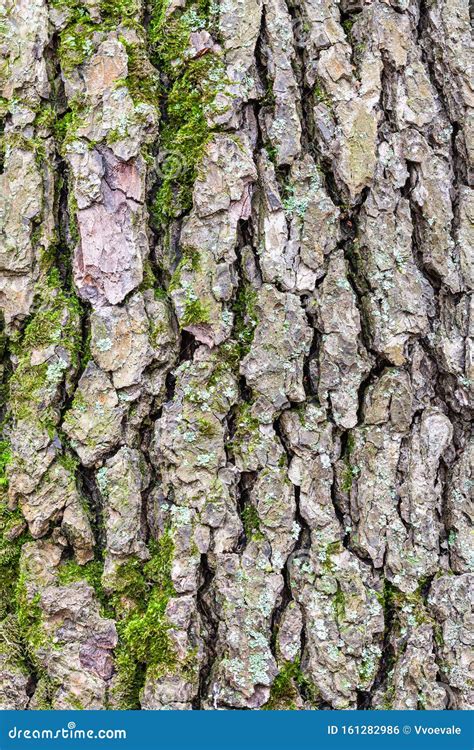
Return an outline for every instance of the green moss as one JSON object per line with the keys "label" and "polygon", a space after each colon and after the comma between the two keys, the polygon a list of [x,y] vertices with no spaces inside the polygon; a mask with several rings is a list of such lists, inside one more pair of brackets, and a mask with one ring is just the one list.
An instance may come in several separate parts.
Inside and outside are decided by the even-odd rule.
{"label": "green moss", "polygon": [[30,672],[28,658],[18,625],[18,621],[15,615],[6,615],[0,622],[0,653],[4,655],[8,658],[9,662],[25,674],[29,676]]}
{"label": "green moss", "polygon": [[[95,51],[93,35],[98,32],[105,32],[120,25],[132,27],[140,30],[140,19],[142,6],[139,0],[100,0],[101,21],[98,23],[93,20],[84,4],[78,0],[52,0],[56,8],[67,9],[69,13],[68,24],[61,32],[59,38],[58,54],[62,71],[67,74],[87,61]],[[136,59],[132,59],[130,66],[130,75],[133,82],[137,77]]]}
{"label": "green moss", "polygon": [[[47,638],[43,624],[43,614],[40,604],[40,594],[29,597],[27,593],[27,580],[25,571],[21,570],[20,563],[21,547],[28,538],[25,534],[8,543],[8,550],[5,544],[4,533],[1,545],[0,566],[7,568],[3,571],[8,577],[8,588],[3,594],[8,593],[8,598],[3,609],[3,616],[0,628],[0,647],[3,651],[1,642],[7,640],[7,653],[14,663],[28,674],[34,673],[39,679],[43,679],[45,683],[52,684],[37,657],[38,649],[45,645]],[[4,523],[5,511],[1,514]],[[51,705],[44,705],[47,709]],[[15,522],[19,520],[18,515]]]}
{"label": "green moss", "polygon": [[241,360],[249,351],[253,340],[255,330],[258,320],[256,311],[257,293],[255,289],[248,283],[244,283],[239,288],[232,308],[235,316],[233,335],[240,349],[239,354]]}
{"label": "green moss", "polygon": [[363,53],[366,49],[366,44],[361,42],[358,42],[354,47],[354,56],[356,65],[360,65],[360,59]]}
{"label": "green moss", "polygon": [[286,662],[272,684],[269,701],[263,707],[264,710],[296,710],[296,702],[299,697],[299,694],[295,680],[298,674],[299,667],[294,662]]}
{"label": "green moss", "polygon": [[120,565],[115,576],[114,590],[115,594],[114,599],[116,603],[120,600],[120,596],[125,596],[136,602],[145,601],[148,596],[150,588],[143,572],[143,565],[140,560],[133,558]]}
{"label": "green moss", "polygon": [[245,505],[245,506],[241,514],[242,521],[247,541],[254,540],[260,540],[264,538],[260,528],[261,521],[256,508],[253,504],[249,503]]}
{"label": "green moss", "polygon": [[170,597],[158,588],[154,588],[148,600],[146,610],[132,615],[127,621],[122,630],[122,635],[125,646],[137,663],[146,665],[156,674],[160,674],[163,668],[166,670],[176,665],[176,655],[169,636],[170,625],[165,614],[166,606]]}
{"label": "green moss", "polygon": [[298,404],[295,408],[296,411],[298,416],[299,421],[302,427],[306,427],[306,409],[304,404]]}
{"label": "green moss", "polygon": [[50,104],[44,104],[37,113],[34,124],[36,128],[49,130],[53,128],[55,124],[56,118],[55,112]]}
{"label": "green moss", "polygon": [[296,702],[301,695],[313,705],[316,705],[318,698],[318,692],[315,686],[302,672],[299,658],[292,661],[286,661],[272,684],[269,701],[263,706],[263,710],[297,710]]}
{"label": "green moss", "polygon": [[316,101],[317,102],[325,104],[331,111],[333,104],[331,97],[324,89],[320,81],[316,81],[313,88],[313,94]]}
{"label": "green moss", "polygon": [[[184,304],[184,311],[179,322],[181,327],[192,325],[209,323],[210,317],[210,310],[209,303],[199,299],[193,290],[188,286]],[[171,278],[168,288],[168,293],[183,286],[182,277],[183,271],[198,273],[201,269],[201,256],[198,250],[192,247],[187,247],[183,249],[183,256],[179,262]]]}
{"label": "green moss", "polygon": [[113,691],[113,695],[120,708],[124,710],[136,710],[140,709],[140,704],[139,695],[144,683],[146,672],[144,665],[137,662],[134,656],[129,649],[124,646],[119,646],[116,653],[115,660],[115,667],[117,675],[116,681]]}
{"label": "green moss", "polygon": [[359,467],[351,465],[350,457],[354,450],[355,446],[355,435],[350,431],[347,436],[347,440],[346,449],[344,457],[345,468],[344,469],[341,476],[341,489],[345,492],[350,492],[354,479],[358,477],[360,473]]}
{"label": "green moss", "polygon": [[132,709],[139,708],[139,693],[143,685],[147,669],[158,675],[184,666],[179,664],[169,636],[170,625],[165,614],[167,603],[175,593],[171,578],[171,569],[174,553],[174,545],[171,533],[168,529],[156,543],[153,539],[150,544],[151,559],[144,565],[137,559],[132,559],[120,566],[116,572],[113,593],[105,591],[103,585],[103,562],[98,560],[80,566],[73,560],[68,560],[59,567],[58,581],[62,586],[84,579],[93,587],[102,606],[102,615],[116,618],[119,638],[115,662],[117,677],[114,687],[114,696],[121,708]]}
{"label": "green moss", "polygon": [[190,1],[182,12],[165,15],[166,2],[157,2],[153,4],[149,28],[149,38],[152,50],[152,59],[157,69],[164,71],[168,79],[161,139],[161,152],[169,155],[171,166],[168,170],[166,158],[162,166],[162,181],[153,204],[153,215],[157,224],[163,226],[171,219],[190,209],[192,202],[192,187],[196,178],[198,166],[211,133],[206,118],[206,112],[215,106],[215,94],[226,86],[224,63],[218,56],[210,52],[200,57],[192,58],[186,55],[190,32],[210,28],[212,21],[208,3]]}
{"label": "green moss", "polygon": [[69,223],[68,230],[69,228],[70,241],[72,246],[76,246],[80,240],[80,236],[77,221],[77,212],[78,210],[77,201],[74,194],[71,189],[68,194],[68,217]]}
{"label": "green moss", "polygon": [[65,452],[57,458],[59,464],[71,474],[74,475],[80,462],[78,458],[74,456],[70,453]]}
{"label": "green moss", "polygon": [[56,118],[53,124],[53,132],[57,143],[61,152],[64,153],[66,145],[76,139],[78,129],[84,124],[87,111],[85,104],[84,99],[78,95],[68,99],[68,110],[61,116]]}
{"label": "green moss", "polygon": [[417,624],[421,625],[426,623],[433,624],[433,620],[426,607],[425,597],[423,591],[426,584],[426,580],[421,580],[415,592],[407,593],[400,591],[396,586],[386,579],[384,579],[384,586],[382,592],[377,594],[378,599],[383,608],[386,619],[392,616],[397,616],[397,613],[403,609],[410,609]]}
{"label": "green moss", "polygon": [[40,138],[31,138],[27,137],[21,133],[13,132],[2,138],[4,145],[5,151],[13,149],[13,148],[32,152],[34,155],[36,163],[40,168],[46,157],[46,153],[44,141]]}
{"label": "green moss", "polygon": [[199,251],[195,248],[187,246],[182,249],[183,255],[178,264],[171,278],[168,288],[169,292],[179,288],[181,285],[181,275],[183,271],[189,271],[198,272],[201,268],[201,257]]}
{"label": "green moss", "polygon": [[102,577],[104,565],[102,560],[93,560],[81,566],[73,558],[65,562],[59,567],[58,574],[58,585],[67,585],[79,581],[86,581],[95,591],[97,598],[101,605],[103,614],[109,616],[113,613],[106,593],[102,585]]}
{"label": "green moss", "polygon": [[[19,510],[10,511],[4,501],[0,505],[0,620],[15,610],[16,583],[19,576],[19,564],[22,546],[29,538],[29,534],[23,530],[17,537],[14,532],[15,528],[19,530],[26,525],[23,517]],[[12,533],[17,538],[12,538]]]}
{"label": "green moss", "polygon": [[6,488],[8,485],[8,479],[6,475],[6,468],[11,459],[11,448],[9,442],[6,440],[0,440],[0,488]]}
{"label": "green moss", "polygon": [[442,648],[444,645],[444,638],[442,625],[436,622],[434,623],[434,627],[433,634],[434,640],[438,648]]}
{"label": "green moss", "polygon": [[[14,345],[15,351],[19,358],[17,366],[10,380],[10,403],[12,414],[15,420],[30,419],[38,419],[47,427],[54,425],[55,420],[52,408],[43,406],[48,389],[53,388],[62,378],[65,371],[78,366],[81,347],[80,317],[81,307],[76,295],[65,293],[61,288],[57,270],[50,273],[47,284],[43,284],[40,291],[41,302],[38,310],[27,325],[22,340]],[[64,367],[58,363],[56,370],[46,362],[35,365],[31,365],[31,356],[33,351],[46,348],[58,344],[67,351],[70,357],[70,363],[64,362]]]}
{"label": "green moss", "polygon": [[170,625],[165,612],[167,604],[175,592],[171,577],[171,570],[174,554],[174,544],[171,531],[167,529],[158,540],[150,543],[151,558],[143,567],[143,574],[137,566],[127,564],[126,571],[122,566],[117,576],[120,582],[120,593],[125,594],[135,602],[135,607],[117,624],[120,640],[116,658],[117,680],[113,693],[122,708],[133,709],[139,707],[139,692],[143,684],[145,672],[148,671],[157,676],[181,668],[169,636]]}
{"label": "green moss", "polygon": [[216,435],[216,429],[215,425],[211,423],[208,419],[201,417],[197,421],[198,430],[200,434],[206,437],[212,437]]}
{"label": "green moss", "polygon": [[66,11],[71,14],[82,11],[86,12],[85,5],[83,0],[50,0],[50,5],[54,8],[61,11]]}
{"label": "green moss", "polygon": [[352,28],[354,24],[357,19],[357,17],[353,15],[352,15],[345,19],[341,24],[347,37],[349,37],[351,33]]}
{"label": "green moss", "polygon": [[403,593],[396,590],[394,596],[394,603],[397,608],[410,607],[413,616],[418,625],[428,624],[433,625],[434,621],[426,606],[425,598],[422,593],[422,589],[424,584],[420,584],[416,591],[410,594],[408,593]]}
{"label": "green moss", "polygon": [[342,545],[340,541],[336,541],[328,544],[324,551],[324,559],[322,565],[325,572],[330,573],[334,572],[334,565],[332,561],[332,556],[338,554],[342,551]]}
{"label": "green moss", "polygon": [[143,280],[140,285],[139,290],[143,292],[149,289],[153,289],[156,285],[157,281],[154,273],[153,268],[148,258],[144,263],[143,270]]}
{"label": "green moss", "polygon": [[[44,306],[36,313],[27,326],[21,344],[22,353],[26,350],[30,353],[33,349],[44,348],[60,342],[70,353],[75,353],[77,341],[77,329],[74,323],[81,310],[79,303],[76,297],[66,295],[59,287],[60,281],[55,273],[45,292]],[[64,326],[63,319],[65,313],[69,312],[73,320],[68,320]]]}
{"label": "green moss", "polygon": [[268,81],[263,97],[260,100],[260,106],[273,107],[276,102],[276,98],[274,92],[273,83],[272,81]]}
{"label": "green moss", "polygon": [[[429,624],[433,627],[435,643],[442,645],[442,631],[427,610],[422,590],[427,582],[423,581],[416,591],[412,593],[404,593],[388,580],[384,579],[382,591],[377,593],[377,597],[383,609],[385,625],[385,639],[390,632],[399,638],[402,633],[402,628],[406,628],[407,617],[418,625]],[[389,648],[385,653],[385,665],[388,674],[387,685],[383,699],[383,708],[388,710],[392,708],[395,695],[395,689],[392,682],[394,664],[407,647],[406,639],[402,639],[402,644],[398,653]],[[361,680],[372,677],[372,672],[368,671],[363,660],[360,674]]]}
{"label": "green moss", "polygon": [[67,699],[70,706],[73,710],[85,710],[85,706],[84,705],[77,697],[69,695]]}
{"label": "green moss", "polygon": [[175,595],[175,592],[171,577],[171,573],[174,556],[174,543],[171,530],[167,529],[157,541],[152,539],[150,542],[149,547],[151,554],[151,559],[145,564],[144,569],[145,576],[166,595],[168,599]]}
{"label": "green moss", "polygon": [[117,81],[115,86],[125,85],[127,88],[135,104],[148,103],[156,106],[159,104],[160,86],[158,73],[150,63],[145,44],[141,43],[130,43],[125,37],[121,36],[120,39],[126,50],[128,58],[128,74],[126,79]]}
{"label": "green moss", "polygon": [[[46,673],[43,673],[37,684],[34,695],[35,707],[36,710],[53,710],[53,700],[59,686],[59,684],[52,680]],[[71,701],[71,707],[75,708]]]}
{"label": "green moss", "polygon": [[137,0],[100,0],[100,9],[102,18],[106,21],[111,20],[117,22],[123,20],[135,21],[140,19],[141,13],[141,3]]}
{"label": "green moss", "polygon": [[193,293],[189,293],[185,300],[185,307],[183,315],[180,321],[181,327],[192,325],[203,324],[209,323],[210,317],[210,313],[209,306],[198,299],[194,298]]}
{"label": "green moss", "polygon": [[251,453],[254,449],[259,440],[259,428],[260,424],[258,419],[252,415],[252,404],[248,402],[240,402],[236,408],[235,412],[234,433],[230,445],[234,450],[244,448],[247,452]]}
{"label": "green moss", "polygon": [[341,483],[341,487],[344,492],[349,492],[351,489],[353,483],[354,475],[350,466],[347,466],[344,470],[342,476]]}
{"label": "green moss", "polygon": [[355,437],[353,433],[349,432],[347,436],[347,439],[346,452],[349,457],[353,452],[355,448]]}
{"label": "green moss", "polygon": [[157,286],[154,290],[154,298],[159,301],[167,300],[168,296],[166,290],[162,288],[158,287]]}
{"label": "green moss", "polygon": [[395,685],[390,685],[385,692],[383,697],[382,706],[384,710],[390,710],[393,708],[393,704],[395,697]]}
{"label": "green moss", "polygon": [[268,141],[267,140],[264,144],[265,151],[267,152],[268,157],[274,166],[277,167],[278,165],[277,161],[278,157],[278,149]]}
{"label": "green moss", "polygon": [[394,606],[395,595],[397,591],[396,587],[388,580],[384,579],[383,587],[382,592],[377,592],[377,598],[383,609],[384,613],[385,620],[387,620]]}
{"label": "green moss", "polygon": [[60,33],[58,51],[58,55],[63,73],[67,74],[86,61],[92,54],[94,50],[93,41],[93,34],[97,31],[97,27],[90,19],[89,15],[85,9],[78,8],[75,12],[74,21],[71,23]]}
{"label": "green moss", "polygon": [[[203,102],[209,100],[209,84],[207,75],[210,71],[210,63],[204,58],[195,62],[191,70],[174,84],[169,93],[168,100],[168,119],[162,130],[161,139],[162,150],[171,154],[162,166],[163,180],[153,205],[153,216],[158,223],[165,224],[171,219],[190,209],[192,204],[192,188],[197,175],[197,168],[210,134],[203,108]],[[172,155],[174,160],[168,164]]]}
{"label": "green moss", "polygon": [[44,644],[46,639],[43,624],[43,615],[40,603],[40,594],[38,593],[31,598],[27,597],[27,591],[25,574],[21,571],[16,587],[15,597],[16,607],[16,615],[22,639],[26,646],[30,658],[34,663],[35,659],[35,652]]}
{"label": "green moss", "polygon": [[337,589],[332,601],[336,620],[339,624],[343,621],[345,617],[346,607],[345,596],[343,591],[340,586],[339,581],[337,583]]}

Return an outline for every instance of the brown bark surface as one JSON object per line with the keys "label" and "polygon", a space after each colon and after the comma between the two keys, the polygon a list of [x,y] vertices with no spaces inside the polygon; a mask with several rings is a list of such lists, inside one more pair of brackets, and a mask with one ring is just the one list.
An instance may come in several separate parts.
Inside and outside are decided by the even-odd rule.
{"label": "brown bark surface", "polygon": [[0,708],[289,709],[460,709],[472,707],[472,566],[473,220],[472,48],[468,0],[0,0],[0,173],[0,301],[2,320],[0,507]]}

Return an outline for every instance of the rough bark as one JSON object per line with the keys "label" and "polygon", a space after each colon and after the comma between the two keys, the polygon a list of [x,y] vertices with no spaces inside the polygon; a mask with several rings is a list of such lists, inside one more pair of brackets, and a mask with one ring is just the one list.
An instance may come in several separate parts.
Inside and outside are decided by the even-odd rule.
{"label": "rough bark", "polygon": [[468,74],[471,58],[468,0],[91,0],[2,0],[0,11],[1,56],[0,299],[3,315],[0,589],[0,704],[2,708],[285,709],[333,708],[456,709],[472,707],[472,541],[472,377],[473,95]]}

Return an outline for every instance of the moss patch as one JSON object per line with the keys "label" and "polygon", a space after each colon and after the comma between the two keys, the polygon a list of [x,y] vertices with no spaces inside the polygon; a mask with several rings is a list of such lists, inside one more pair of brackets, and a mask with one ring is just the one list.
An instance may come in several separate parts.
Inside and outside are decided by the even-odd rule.
{"label": "moss patch", "polygon": [[103,616],[113,616],[113,611],[111,607],[106,593],[102,586],[101,580],[104,566],[102,560],[93,560],[81,566],[73,558],[65,562],[59,567],[58,576],[58,585],[67,585],[79,581],[86,581],[95,591],[97,598],[100,602]]}
{"label": "moss patch", "polygon": [[[118,571],[117,578],[120,582],[120,590],[115,595],[115,608],[118,619],[117,625],[120,641],[116,656],[117,681],[114,687],[114,696],[122,709],[135,709],[139,707],[139,693],[143,685],[146,672],[150,672],[157,677],[182,667],[179,663],[169,636],[170,625],[165,614],[166,606],[175,592],[171,577],[171,569],[174,553],[174,544],[171,532],[168,528],[159,539],[150,543],[151,558],[140,571],[139,565],[132,561]],[[131,611],[121,611],[124,597],[134,603]]]}
{"label": "moss patch", "polygon": [[335,616],[337,623],[340,624],[344,620],[345,616],[346,607],[345,596],[343,591],[340,585],[337,581],[337,589],[335,594],[333,598],[333,604]]}
{"label": "moss patch", "polygon": [[152,207],[153,215],[158,226],[164,226],[173,218],[190,209],[192,202],[192,187],[196,178],[198,166],[211,132],[205,114],[215,106],[215,94],[226,87],[224,63],[217,55],[209,51],[202,56],[192,57],[187,54],[190,34],[194,31],[212,29],[213,17],[208,3],[201,0],[188,3],[185,9],[166,16],[166,0],[160,0],[153,4],[149,29],[149,39],[152,51],[152,60],[158,70],[163,71],[167,79],[165,87],[167,94],[164,104],[164,114],[161,135],[161,152],[168,156],[161,165],[162,180]]}
{"label": "moss patch", "polygon": [[209,323],[210,317],[210,313],[208,305],[207,305],[190,293],[185,300],[185,306],[184,313],[180,322],[181,327]]}
{"label": "moss patch", "polygon": [[328,544],[324,551],[324,558],[322,564],[324,571],[328,573],[334,573],[334,564],[332,560],[332,556],[341,553],[342,549],[342,545],[340,541],[336,541]]}
{"label": "moss patch", "polygon": [[114,577],[116,581],[113,592],[105,591],[102,580],[104,566],[102,560],[94,560],[81,567],[73,560],[66,561],[59,569],[58,582],[64,585],[81,580],[87,581],[95,590],[102,609],[102,615],[116,619],[119,641],[115,658],[116,678],[113,689],[113,697],[121,709],[136,709],[140,707],[139,696],[147,671],[157,676],[179,669],[189,668],[189,664],[179,664],[169,636],[170,625],[165,614],[166,607],[170,599],[175,593],[171,578],[171,569],[174,553],[174,544],[171,531],[167,529],[158,541],[152,540],[149,546],[152,558],[144,565],[139,559],[131,559],[119,567]]}
{"label": "moss patch", "polygon": [[350,492],[354,479],[358,477],[360,473],[360,468],[351,464],[351,454],[353,453],[355,445],[355,438],[352,432],[348,432],[346,451],[343,459],[344,461],[344,468],[341,477],[341,489],[345,492]]}
{"label": "moss patch", "polygon": [[141,2],[138,0],[100,0],[100,9],[101,15],[104,20],[112,20],[117,22],[126,20],[131,21],[136,21],[140,19],[141,13]]}
{"label": "moss patch", "polygon": [[[19,562],[23,543],[29,539],[29,535],[26,531],[22,530],[25,525],[25,521],[19,510],[10,511],[5,502],[0,502],[0,620],[15,611],[15,604],[16,586],[19,575]],[[20,533],[16,534],[17,529]]]}
{"label": "moss patch", "polygon": [[[52,427],[57,420],[51,406],[43,406],[48,400],[48,392],[54,389],[70,369],[78,366],[81,347],[80,319],[81,307],[76,295],[63,292],[57,273],[50,273],[47,283],[43,284],[39,294],[41,300],[38,309],[26,327],[22,339],[14,344],[14,349],[19,358],[17,366],[10,380],[10,402],[12,414],[16,421],[25,419],[38,420],[46,427]],[[31,357],[34,351],[44,349],[59,345],[68,352],[70,361],[62,360],[52,365],[45,361],[38,364],[32,364]]]}
{"label": "moss patch", "polygon": [[58,51],[58,55],[63,72],[67,74],[86,61],[92,54],[94,49],[92,37],[97,28],[96,24],[92,22],[88,13],[85,8],[75,7],[73,19],[71,23],[60,33]]}
{"label": "moss patch", "polygon": [[244,527],[245,535],[248,541],[253,540],[260,540],[265,538],[260,530],[260,518],[257,510],[253,504],[247,503],[244,508],[241,515],[242,521]]}
{"label": "moss patch", "polygon": [[286,661],[272,684],[269,701],[263,706],[263,710],[297,710],[296,700],[301,696],[315,706],[318,698],[318,692],[315,686],[302,672],[299,658],[292,661]]}
{"label": "moss patch", "polygon": [[6,475],[6,468],[11,459],[11,448],[9,442],[6,440],[0,440],[0,488],[5,489],[8,485],[8,479]]}
{"label": "moss patch", "polygon": [[239,349],[239,358],[242,359],[249,352],[253,339],[256,326],[258,322],[258,318],[256,310],[257,296],[256,290],[249,283],[245,283],[240,286],[234,303],[232,307],[235,317],[233,336],[237,342]]}

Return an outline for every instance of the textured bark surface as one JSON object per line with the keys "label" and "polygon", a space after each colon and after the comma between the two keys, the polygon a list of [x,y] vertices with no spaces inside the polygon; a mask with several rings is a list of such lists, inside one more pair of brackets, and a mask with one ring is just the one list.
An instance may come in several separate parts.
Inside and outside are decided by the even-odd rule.
{"label": "textured bark surface", "polygon": [[470,429],[473,386],[473,138],[470,27],[466,0],[70,0],[0,0],[1,159],[0,192],[0,302],[3,314],[0,588],[0,704],[2,708],[458,709],[472,707],[472,472],[474,453]]}

